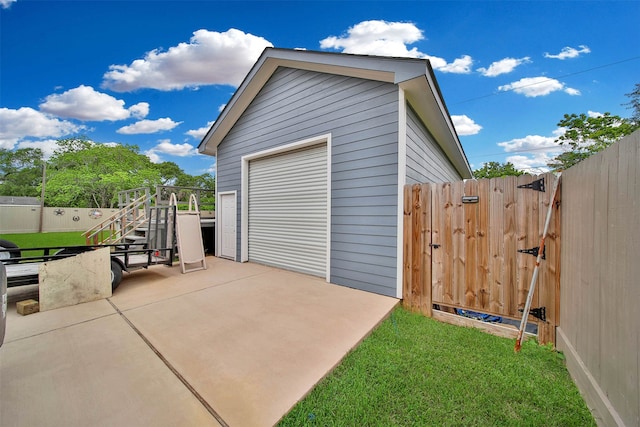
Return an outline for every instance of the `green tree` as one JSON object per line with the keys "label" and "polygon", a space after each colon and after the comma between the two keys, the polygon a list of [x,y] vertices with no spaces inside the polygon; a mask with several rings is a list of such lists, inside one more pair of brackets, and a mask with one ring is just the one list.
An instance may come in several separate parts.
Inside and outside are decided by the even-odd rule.
{"label": "green tree", "polygon": [[633,110],[633,114],[630,119],[637,125],[640,124],[640,83],[636,83],[634,91],[624,95],[631,99],[628,103],[622,104],[630,107],[627,107]]}
{"label": "green tree", "polygon": [[43,153],[40,149],[34,148],[23,148],[15,150],[0,149],[0,195],[7,196],[26,196],[35,197],[40,195],[40,191],[37,187],[41,184],[43,161]]}
{"label": "green tree", "polygon": [[567,169],[595,153],[600,152],[623,137],[632,133],[640,124],[608,113],[595,117],[591,117],[584,114],[565,114],[563,119],[556,125],[566,129],[565,133],[554,141],[561,145],[569,146],[571,150],[561,154],[552,160],[548,165],[555,170]]}
{"label": "green tree", "polygon": [[519,176],[524,174],[524,172],[515,168],[513,164],[509,162],[503,164],[495,161],[490,161],[492,162],[484,163],[482,168],[473,171],[474,178],[479,179],[484,179],[500,177],[505,176]]}
{"label": "green tree", "polygon": [[161,183],[161,174],[145,155],[140,154],[137,146],[123,145],[110,146],[102,144],[97,144],[83,138],[75,138],[59,141],[60,148],[49,161],[45,203],[50,206],[89,207],[111,208],[117,204],[117,193],[123,190],[141,187],[154,187]]}

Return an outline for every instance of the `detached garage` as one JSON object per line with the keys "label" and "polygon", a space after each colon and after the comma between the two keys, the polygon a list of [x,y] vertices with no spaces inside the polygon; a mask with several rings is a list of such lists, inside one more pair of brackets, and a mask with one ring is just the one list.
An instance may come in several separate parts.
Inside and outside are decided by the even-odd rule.
{"label": "detached garage", "polygon": [[396,297],[402,294],[402,258],[403,186],[410,183],[453,181],[471,177],[470,169],[427,60],[365,56],[267,48],[199,145],[199,152],[216,156],[217,228],[216,255],[242,262],[251,261],[322,277],[333,283]]}

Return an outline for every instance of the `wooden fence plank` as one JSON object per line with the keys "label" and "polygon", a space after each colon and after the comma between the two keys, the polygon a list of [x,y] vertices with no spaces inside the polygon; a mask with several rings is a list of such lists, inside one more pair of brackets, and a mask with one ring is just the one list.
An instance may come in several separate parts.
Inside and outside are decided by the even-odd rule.
{"label": "wooden fence plank", "polygon": [[[431,250],[432,258],[432,299],[434,304],[444,302],[443,274],[444,268],[444,252],[441,246],[436,249],[434,245]],[[443,219],[444,213],[442,208],[442,188],[443,184],[436,184],[432,190],[432,209],[431,213],[432,225],[432,244],[437,245],[442,245],[442,239]]]}
{"label": "wooden fence plank", "polygon": [[503,199],[504,208],[503,213],[503,225],[504,229],[503,242],[503,247],[504,259],[503,266],[504,270],[503,301],[503,312],[510,314],[515,313],[517,309],[516,292],[517,294],[517,247],[516,212],[515,197],[517,180],[515,176],[503,177],[504,188]]}
{"label": "wooden fence plank", "polygon": [[491,269],[489,260],[490,222],[489,224],[490,206],[490,180],[487,179],[478,181],[478,193],[479,197],[478,208],[478,238],[477,247],[478,253],[477,268],[478,272],[477,277],[478,283],[477,287],[478,299],[478,304],[475,306],[482,311],[489,308],[489,296],[491,277]]}
{"label": "wooden fence plank", "polygon": [[[464,293],[464,305],[476,309],[479,307],[477,295],[478,293],[478,256],[477,249],[478,231],[477,227],[478,217],[478,203],[468,203],[464,205],[465,231],[465,260]],[[475,180],[468,180],[464,182],[464,196],[478,196],[478,182]]]}
{"label": "wooden fence plank", "polygon": [[404,186],[403,203],[403,258],[403,307],[410,309],[412,301],[411,288],[412,278],[411,274],[412,254],[412,250],[413,242],[411,241],[412,235],[412,220],[411,216],[413,203],[412,202],[412,192],[410,186]]}
{"label": "wooden fence plank", "polygon": [[412,186],[412,214],[411,237],[412,241],[411,268],[411,275],[412,279],[411,288],[411,309],[414,311],[420,311],[422,305],[423,289],[423,263],[422,256],[424,243],[423,226],[423,205],[424,201],[421,198],[422,194],[421,189],[421,185],[417,184]]}
{"label": "wooden fence plank", "polygon": [[420,311],[428,317],[432,317],[432,284],[431,280],[432,272],[431,270],[432,266],[432,249],[430,245],[432,233],[431,217],[432,207],[431,202],[432,184],[423,184],[421,187],[422,212],[423,214],[421,219],[422,229],[422,240],[421,261],[423,264],[422,288],[420,291],[422,295]]}
{"label": "wooden fence plank", "polygon": [[504,223],[503,218],[503,210],[504,206],[503,201],[503,189],[504,181],[499,178],[494,178],[490,180],[491,191],[490,212],[490,240],[490,251],[489,255],[490,259],[491,279],[489,286],[489,310],[494,313],[501,313],[503,308],[503,266],[504,259],[503,246]]}
{"label": "wooden fence plank", "polygon": [[464,305],[465,297],[465,265],[466,261],[465,246],[466,242],[465,235],[465,210],[461,200],[464,193],[464,181],[456,182],[451,185],[452,209],[452,245],[453,267],[453,273],[451,278],[452,298],[453,302],[457,305]]}
{"label": "wooden fence plank", "polygon": [[[529,219],[530,215],[530,211],[529,207],[533,200],[532,190],[517,188],[515,193],[516,197],[516,207],[517,221],[516,225],[517,241],[516,245],[518,250],[527,249],[531,247],[531,242],[535,239],[530,234]],[[516,295],[516,305],[511,313],[512,316],[521,317],[517,310],[524,308],[535,260],[529,255],[520,253],[516,253],[517,276]],[[532,179],[530,175],[522,175],[517,178],[516,186],[529,184]]]}
{"label": "wooden fence plank", "polygon": [[443,209],[443,214],[441,218],[441,233],[440,237],[442,244],[438,250],[443,253],[443,267],[442,276],[443,298],[443,303],[448,304],[455,304],[453,297],[453,285],[452,281],[453,273],[453,231],[452,224],[454,206],[452,200],[451,187],[452,183],[444,183],[441,188],[441,201]]}

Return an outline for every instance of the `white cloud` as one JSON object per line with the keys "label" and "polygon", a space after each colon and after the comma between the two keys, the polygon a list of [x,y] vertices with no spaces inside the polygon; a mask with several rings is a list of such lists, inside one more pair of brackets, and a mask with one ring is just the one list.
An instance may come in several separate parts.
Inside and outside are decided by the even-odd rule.
{"label": "white cloud", "polygon": [[483,127],[473,121],[472,119],[465,115],[452,115],[451,118],[457,133],[461,136],[472,135],[478,134]]}
{"label": "white cloud", "polygon": [[526,137],[513,139],[512,140],[498,143],[497,145],[503,148],[506,153],[518,153],[507,157],[506,161],[510,162],[518,169],[537,174],[545,172],[549,170],[547,164],[559,154],[569,149],[569,147],[562,146],[554,140],[565,132],[565,128],[557,128],[551,133],[555,136],[549,137],[538,135],[527,135]]}
{"label": "white cloud", "polygon": [[57,140],[53,139],[48,139],[44,140],[40,140],[36,141],[28,140],[23,140],[17,143],[17,148],[37,148],[42,150],[45,160],[49,159],[53,154],[55,150],[59,148]]}
{"label": "white cloud", "polygon": [[162,118],[154,120],[142,120],[132,124],[122,127],[115,132],[122,134],[150,134],[170,130],[171,130],[183,122],[175,122],[169,118]]}
{"label": "white cloud", "polygon": [[141,102],[139,103],[134,105],[129,108],[130,115],[136,118],[142,118],[146,117],[149,113],[149,104],[145,102]]}
{"label": "white cloud", "polygon": [[18,0],[0,0],[0,7],[2,7],[2,9],[8,9],[12,4],[13,3],[14,3]]}
{"label": "white cloud", "polygon": [[162,160],[160,154],[167,154],[172,156],[185,157],[197,155],[198,153],[196,148],[190,144],[186,143],[182,144],[173,144],[167,139],[163,140],[160,140],[158,145],[146,151],[145,153],[153,163],[160,163]]}
{"label": "white cloud", "polygon": [[575,58],[583,54],[587,54],[591,52],[589,48],[584,45],[580,45],[578,49],[569,46],[565,47],[557,54],[553,54],[545,53],[544,56],[545,58],[549,58],[562,60],[570,58]]}
{"label": "white cloud", "polygon": [[513,91],[516,93],[521,94],[527,97],[532,97],[545,96],[553,92],[562,90],[570,95],[578,95],[581,93],[577,90],[572,88],[566,88],[563,83],[555,79],[554,79],[541,76],[537,77],[524,78],[506,85],[499,86],[497,90],[504,91]]}
{"label": "white cloud", "polygon": [[537,135],[527,135],[526,137],[513,139],[509,141],[501,142],[497,143],[498,146],[503,147],[505,152],[518,152],[539,151],[543,150],[549,152],[553,152],[558,153],[563,151],[563,149],[559,144],[555,142],[556,137],[548,137]]}
{"label": "white cloud", "polygon": [[140,103],[133,106],[129,110],[125,108],[125,101],[117,99],[107,94],[96,91],[93,87],[82,85],[76,88],[71,89],[61,94],[53,94],[46,97],[44,102],[39,105],[40,110],[61,117],[68,118],[72,118],[85,121],[115,121],[129,118],[133,113],[136,117],[146,111],[145,115],[147,114],[149,105],[146,103]]}
{"label": "white cloud", "polygon": [[157,49],[147,52],[143,59],[137,59],[129,65],[111,65],[104,75],[103,87],[120,92],[132,91],[141,88],[151,88],[161,90],[174,90],[205,85],[225,85],[238,86],[264,49],[273,45],[265,39],[232,28],[223,33],[201,29],[194,32],[188,43],[181,43],[164,51]]}
{"label": "white cloud", "polygon": [[144,154],[149,158],[151,162],[157,164],[162,162],[162,160],[160,156],[154,151],[152,149],[150,150],[146,150]]}
{"label": "white cloud", "polygon": [[[462,57],[455,59],[452,63],[441,66],[437,68],[439,71],[444,72],[460,74],[467,74],[471,72],[471,67],[473,63],[473,59],[468,55],[463,55]],[[431,60],[431,56],[427,58]]]}
{"label": "white cloud", "polygon": [[547,172],[551,169],[546,165],[554,158],[544,153],[538,153],[529,157],[521,155],[508,156],[505,161],[512,163],[515,168],[532,174],[538,174]]}
{"label": "white cloud", "polygon": [[0,108],[0,148],[12,149],[18,141],[26,137],[45,138],[55,138],[79,132],[83,127],[67,121],[58,119],[28,107],[23,107],[17,110],[5,108]]}
{"label": "white cloud", "polygon": [[320,41],[320,48],[325,49],[333,49],[340,50],[345,53],[383,56],[425,58],[429,59],[433,68],[442,72],[461,73],[469,73],[473,61],[470,56],[465,55],[449,63],[444,59],[421,52],[415,47],[409,49],[408,45],[424,39],[422,31],[412,23],[404,22],[389,22],[380,20],[362,21],[349,28],[346,34],[340,37],[330,36]]}
{"label": "white cloud", "polygon": [[153,148],[154,151],[175,156],[184,157],[190,156],[198,154],[197,149],[189,143],[177,144],[173,144],[168,140],[162,140],[157,146]]}
{"label": "white cloud", "polygon": [[226,104],[221,104],[218,108],[218,112],[222,112],[226,106],[228,104],[224,103]]}
{"label": "white cloud", "polygon": [[209,121],[207,125],[198,129],[190,130],[185,133],[190,136],[191,136],[196,139],[201,140],[206,134],[211,127],[213,125],[214,121]]}
{"label": "white cloud", "polygon": [[479,68],[476,70],[483,75],[489,77],[494,77],[503,74],[510,73],[518,66],[525,63],[531,62],[529,57],[518,58],[512,58],[508,57],[498,61],[492,62],[488,68]]}
{"label": "white cloud", "polygon": [[597,112],[596,112],[589,110],[587,113],[588,117],[593,118],[603,117],[604,115],[603,113]]}
{"label": "white cloud", "polygon": [[80,85],[61,94],[53,94],[46,97],[44,102],[39,105],[40,109],[45,112],[61,117],[70,118],[86,121],[112,121],[123,120],[131,117],[142,118],[149,114],[149,104],[145,102],[141,102],[125,109],[125,101],[117,99],[107,94],[97,91],[91,86]]}

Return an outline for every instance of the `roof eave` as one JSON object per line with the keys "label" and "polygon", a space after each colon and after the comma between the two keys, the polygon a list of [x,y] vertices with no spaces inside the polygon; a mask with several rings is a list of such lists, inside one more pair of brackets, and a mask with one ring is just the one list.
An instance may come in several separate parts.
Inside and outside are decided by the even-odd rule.
{"label": "roof eave", "polygon": [[406,98],[412,105],[439,145],[463,179],[472,178],[472,172],[463,148],[460,142],[456,131],[430,66],[427,73],[419,77],[400,83],[400,87],[405,91]]}

